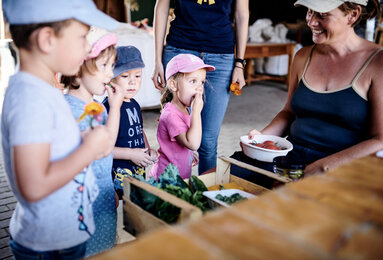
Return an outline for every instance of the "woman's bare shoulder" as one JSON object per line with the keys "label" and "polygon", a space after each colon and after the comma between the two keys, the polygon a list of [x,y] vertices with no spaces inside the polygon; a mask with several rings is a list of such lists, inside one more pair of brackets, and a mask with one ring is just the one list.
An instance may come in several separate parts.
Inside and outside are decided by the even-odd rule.
{"label": "woman's bare shoulder", "polygon": [[305,46],[298,50],[294,57],[294,60],[295,66],[304,64],[308,58],[314,46]]}
{"label": "woman's bare shoulder", "polygon": [[374,44],[375,45],[371,48],[370,53],[376,53],[371,62],[367,68],[367,70],[370,70],[372,74],[379,77],[379,79],[382,79],[383,77],[382,71],[383,65],[383,47],[378,45]]}

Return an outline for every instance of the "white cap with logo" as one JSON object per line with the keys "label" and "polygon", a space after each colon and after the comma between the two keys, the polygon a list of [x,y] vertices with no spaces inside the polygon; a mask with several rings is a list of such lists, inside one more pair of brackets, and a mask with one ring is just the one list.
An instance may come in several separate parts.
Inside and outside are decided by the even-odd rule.
{"label": "white cap with logo", "polygon": [[331,11],[337,8],[341,5],[346,2],[355,3],[361,5],[366,6],[368,2],[368,0],[299,0],[294,3],[295,6],[304,6],[315,11],[315,12],[324,13]]}

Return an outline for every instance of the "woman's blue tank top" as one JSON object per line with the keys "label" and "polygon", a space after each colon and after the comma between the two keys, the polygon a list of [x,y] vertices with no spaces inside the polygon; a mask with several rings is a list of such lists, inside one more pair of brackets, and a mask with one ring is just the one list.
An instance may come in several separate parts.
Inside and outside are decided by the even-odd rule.
{"label": "woman's blue tank top", "polygon": [[294,142],[313,149],[329,153],[334,153],[340,151],[356,144],[369,138],[370,110],[370,106],[369,101],[359,95],[355,89],[355,83],[359,77],[374,57],[382,49],[378,49],[369,58],[361,69],[354,78],[351,84],[339,90],[334,91],[318,92],[310,88],[304,78],[305,73],[311,58],[312,50],[306,63],[305,68],[298,86],[291,99],[290,105],[296,117],[290,128],[289,138]]}

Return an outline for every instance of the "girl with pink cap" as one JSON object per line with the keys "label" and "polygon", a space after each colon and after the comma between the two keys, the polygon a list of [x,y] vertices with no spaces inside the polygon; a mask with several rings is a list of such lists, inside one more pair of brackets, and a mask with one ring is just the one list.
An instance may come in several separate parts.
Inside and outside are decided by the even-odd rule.
{"label": "girl with pink cap", "polygon": [[[81,131],[86,131],[94,125],[101,124],[105,124],[111,135],[109,150],[105,152],[106,156],[93,162],[91,166],[96,177],[99,190],[99,194],[93,205],[94,219],[96,228],[95,232],[87,242],[86,251],[86,256],[97,254],[114,246],[116,237],[117,214],[116,207],[118,201],[115,194],[113,182],[110,173],[112,168],[113,158],[112,153],[119,129],[120,109],[124,96],[120,87],[110,82],[113,76],[113,69],[117,59],[117,53],[116,49],[117,39],[116,35],[96,27],[92,27],[87,37],[87,39],[91,46],[91,50],[81,67],[77,75],[69,77],[64,76],[62,80],[68,90],[65,98],[72,110],[72,112],[77,120]],[[102,104],[98,104],[103,108],[103,112],[99,118],[98,122],[89,115],[81,120],[84,110],[84,106],[91,102],[96,102],[93,95],[102,95],[107,91],[110,104],[109,115]],[[109,83],[113,84],[113,88],[108,86]]]}
{"label": "girl with pink cap", "polygon": [[159,155],[158,161],[153,167],[150,173],[152,177],[157,179],[161,175],[168,164],[171,163],[177,166],[181,177],[186,178],[190,178],[192,166],[198,163],[198,158],[192,154],[200,147],[202,134],[201,115],[201,111],[203,107],[203,98],[204,86],[206,78],[206,71],[214,71],[214,67],[206,64],[197,56],[189,54],[179,54],[170,60],[166,68],[166,76],[167,88],[163,95],[161,102],[163,106],[159,122],[157,133],[157,137],[160,147],[158,151]]}

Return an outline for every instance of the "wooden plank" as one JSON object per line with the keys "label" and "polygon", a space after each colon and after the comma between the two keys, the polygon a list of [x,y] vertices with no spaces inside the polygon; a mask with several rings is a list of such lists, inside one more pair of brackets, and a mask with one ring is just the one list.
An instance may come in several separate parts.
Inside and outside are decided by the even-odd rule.
{"label": "wooden plank", "polygon": [[236,160],[232,158],[224,157],[220,157],[220,159],[228,163],[230,163],[249,170],[262,174],[271,178],[279,181],[285,183],[291,182],[292,181],[291,179],[272,172],[268,171],[265,170],[255,166]]}
{"label": "wooden plank", "polygon": [[217,160],[216,173],[217,171],[216,177],[215,184],[221,184],[228,183],[230,179],[230,163],[221,158],[223,160]]}
{"label": "wooden plank", "polygon": [[258,195],[270,190],[267,189],[261,186],[243,179],[233,175],[230,176],[230,181],[228,182],[233,182],[244,188],[245,191],[251,193],[255,195]]}
{"label": "wooden plank", "polygon": [[299,181],[290,186],[289,187],[289,191],[308,197],[316,201],[330,206],[337,209],[342,210],[347,214],[359,217],[365,221],[371,221],[383,226],[383,192],[377,192],[366,187],[355,183],[346,182],[342,180],[338,181],[337,178],[330,175],[320,175],[311,177],[305,180]]}
{"label": "wooden plank", "polygon": [[151,233],[151,236],[144,236],[137,240],[123,246],[119,246],[114,249],[89,259],[98,260],[125,260],[123,259],[132,260],[152,260],[156,259],[177,260],[181,259],[184,260],[216,260],[231,259],[217,250],[213,250],[209,246],[204,244],[199,240],[191,237],[183,231],[172,228],[169,229]]}
{"label": "wooden plank", "polygon": [[168,226],[168,224],[162,220],[144,210],[128,199],[124,195],[123,200],[124,204],[123,205],[124,213],[123,218],[125,230],[129,233],[134,236],[138,236],[146,232],[155,230],[155,229],[163,227]]}
{"label": "wooden plank", "polygon": [[338,181],[342,181],[352,183],[356,185],[360,185],[377,191],[383,191],[383,159],[379,158],[374,155],[370,156],[356,160],[351,163],[329,172],[325,175],[336,177]]}
{"label": "wooden plank", "polygon": [[[218,248],[222,251],[229,257],[233,259],[276,259],[280,258],[287,259],[334,259],[331,255],[307,243],[303,240],[297,240],[289,234],[286,235],[275,229],[271,229],[256,219],[244,218],[239,214],[235,212],[234,207],[223,211],[216,211],[206,215],[203,222],[195,222],[187,224],[188,236],[195,236],[195,239],[213,245],[212,248]],[[242,204],[248,204],[246,201]]]}
{"label": "wooden plank", "polygon": [[[365,255],[374,256],[383,256],[383,252],[380,245],[383,244],[383,235],[382,230],[368,223],[341,210],[337,210],[327,205],[319,203],[309,198],[290,192],[288,188],[283,188],[272,192],[264,194],[261,199],[255,199],[245,203],[239,203],[233,206],[236,213],[240,212],[242,217],[250,220],[256,220],[271,230],[282,233],[285,236],[291,236],[298,241],[305,241],[313,247],[318,248],[326,252],[331,252],[334,256],[346,259],[352,258],[359,259],[364,259]],[[358,246],[352,247],[351,245],[362,239],[366,240],[363,242],[365,251],[361,251]]]}

